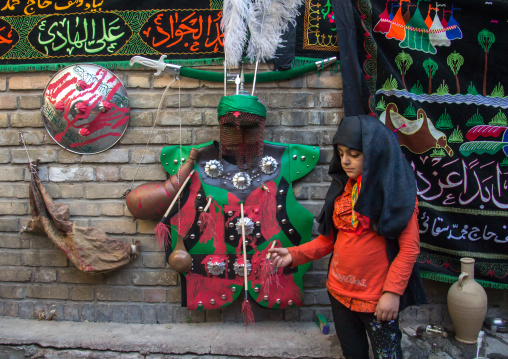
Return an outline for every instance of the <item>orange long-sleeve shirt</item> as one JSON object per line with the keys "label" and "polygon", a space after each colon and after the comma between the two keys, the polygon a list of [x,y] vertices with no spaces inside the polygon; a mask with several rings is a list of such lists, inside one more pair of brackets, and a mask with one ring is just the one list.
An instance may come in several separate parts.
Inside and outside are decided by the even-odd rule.
{"label": "orange long-sleeve shirt", "polygon": [[[333,255],[327,280],[327,287],[331,294],[344,304],[345,301],[353,310],[369,312],[373,312],[377,303],[383,292],[391,292],[402,295],[406,287],[419,251],[418,202],[416,202],[414,212],[407,226],[398,239],[400,250],[394,261],[390,265],[386,251],[386,239],[369,228],[363,228],[358,235],[358,230],[340,230],[334,245],[333,235],[325,236],[321,235],[310,242],[296,247],[288,248],[293,258],[292,267],[323,257],[333,251]],[[333,216],[337,214],[337,205]],[[343,196],[350,196],[348,192]]]}

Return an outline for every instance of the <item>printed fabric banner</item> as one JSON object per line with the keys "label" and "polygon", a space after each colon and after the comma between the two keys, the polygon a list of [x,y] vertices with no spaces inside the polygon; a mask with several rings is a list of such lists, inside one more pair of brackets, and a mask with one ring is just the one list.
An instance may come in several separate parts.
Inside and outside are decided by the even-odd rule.
{"label": "printed fabric banner", "polygon": [[[187,66],[219,63],[223,63],[223,34],[220,28],[222,16],[222,0],[171,0],[164,2],[151,0],[139,1],[111,0],[0,0],[0,71],[17,71],[55,69],[70,63],[83,62],[92,62],[109,68],[128,67],[128,60],[136,54],[156,59],[162,54],[167,55],[167,61]],[[292,32],[280,52],[288,54],[290,63],[296,57],[305,62],[338,55],[337,38],[332,18],[333,14],[329,0],[306,0],[300,11],[298,30]]]}
{"label": "printed fabric banner", "polygon": [[[508,97],[503,86],[508,85],[508,68],[506,61],[508,46],[508,1],[450,0],[429,1],[421,0],[351,0],[351,14],[355,18],[356,44],[348,49],[341,47],[341,55],[348,53],[355,57],[362,76],[356,86],[361,96],[356,98],[356,108],[378,116],[384,124],[395,131],[406,157],[414,168],[418,192],[421,253],[418,259],[423,277],[452,283],[460,273],[460,257],[471,257],[475,259],[475,276],[484,286],[508,289]],[[347,71],[342,60],[342,72]]]}

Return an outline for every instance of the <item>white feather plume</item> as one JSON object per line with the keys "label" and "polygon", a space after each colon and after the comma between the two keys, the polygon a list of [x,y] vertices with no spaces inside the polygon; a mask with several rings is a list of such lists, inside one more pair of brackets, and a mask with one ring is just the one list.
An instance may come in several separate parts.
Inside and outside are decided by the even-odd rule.
{"label": "white feather plume", "polygon": [[224,0],[223,5],[223,11],[221,27],[224,34],[224,48],[226,65],[229,66],[237,67],[241,59],[247,38],[247,18],[249,14],[249,10],[250,0]]}
{"label": "white feather plume", "polygon": [[257,0],[250,5],[248,24],[250,35],[250,41],[247,50],[247,56],[253,61],[255,60],[263,62],[274,57],[278,47],[281,47],[281,37],[288,28],[289,23],[296,24],[295,19],[299,13],[298,10],[304,0]]}

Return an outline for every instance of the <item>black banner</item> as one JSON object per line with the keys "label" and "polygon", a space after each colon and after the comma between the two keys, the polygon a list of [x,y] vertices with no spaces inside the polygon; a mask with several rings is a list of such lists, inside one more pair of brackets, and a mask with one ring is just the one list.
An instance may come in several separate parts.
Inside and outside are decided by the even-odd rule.
{"label": "black banner", "polygon": [[[134,54],[155,58],[163,54],[167,55],[167,61],[184,65],[223,63],[223,34],[220,28],[222,16],[222,0],[195,0],[191,1],[173,0],[162,3],[158,1],[78,0],[0,0],[0,71],[16,71],[54,69],[69,63],[91,62],[111,68],[128,66],[128,61]],[[333,22],[333,12],[329,0],[307,0],[301,8],[296,31],[289,35],[293,37],[281,50],[281,54],[289,54],[290,62],[295,56],[305,62],[337,55],[337,37]]]}
{"label": "black banner", "polygon": [[508,288],[508,97],[504,85],[508,85],[508,69],[505,63],[508,6],[507,1],[445,0],[440,1],[408,0],[397,1],[377,0],[356,0],[351,2],[356,23],[357,46],[355,50],[362,73],[361,87],[365,96],[358,99],[369,112],[378,116],[382,122],[395,131],[403,150],[415,171],[420,209],[421,254],[418,260],[425,277],[452,282],[460,272],[460,257],[473,257],[476,262],[476,276],[485,286]]}

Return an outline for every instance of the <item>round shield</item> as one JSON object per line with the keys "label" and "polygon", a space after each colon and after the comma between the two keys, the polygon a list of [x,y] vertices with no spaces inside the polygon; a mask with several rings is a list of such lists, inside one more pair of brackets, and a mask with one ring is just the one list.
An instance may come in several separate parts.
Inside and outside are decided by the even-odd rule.
{"label": "round shield", "polygon": [[67,67],[57,72],[46,87],[44,94],[44,102],[41,110],[46,130],[56,143],[65,149],[78,154],[94,154],[107,150],[120,140],[128,125],[130,106],[126,90],[121,82],[112,72],[105,68],[94,64],[75,64]]}

